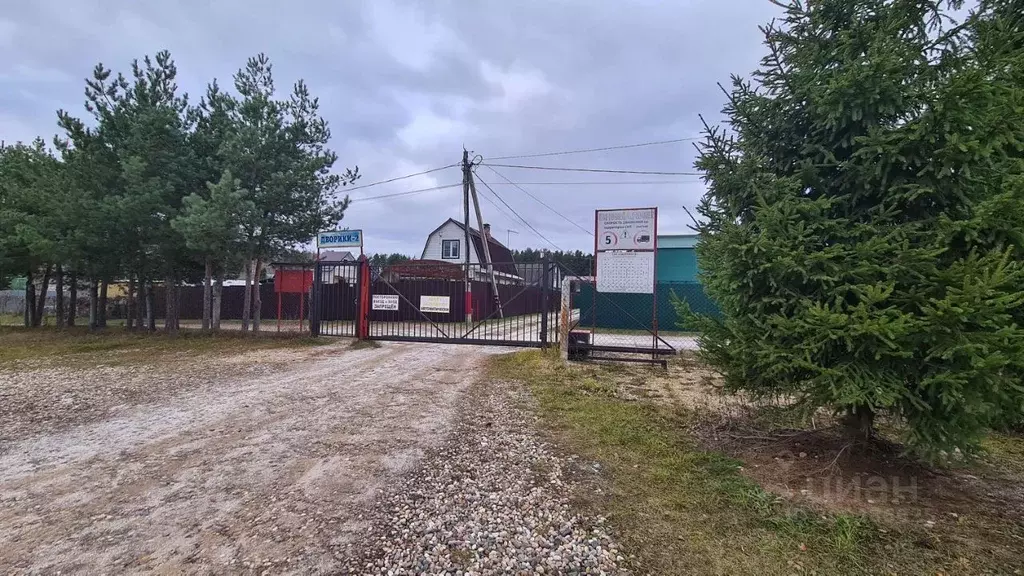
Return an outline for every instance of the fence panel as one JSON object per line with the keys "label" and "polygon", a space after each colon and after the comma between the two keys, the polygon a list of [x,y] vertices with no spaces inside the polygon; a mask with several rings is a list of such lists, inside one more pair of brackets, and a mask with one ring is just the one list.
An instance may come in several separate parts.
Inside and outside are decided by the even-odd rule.
{"label": "fence panel", "polygon": [[539,347],[556,341],[558,298],[553,296],[555,284],[561,280],[556,265],[546,264],[548,269],[524,267],[529,273],[519,269],[514,263],[494,263],[493,272],[486,266],[427,261],[420,261],[380,267],[372,271],[369,337],[376,339],[490,344]]}

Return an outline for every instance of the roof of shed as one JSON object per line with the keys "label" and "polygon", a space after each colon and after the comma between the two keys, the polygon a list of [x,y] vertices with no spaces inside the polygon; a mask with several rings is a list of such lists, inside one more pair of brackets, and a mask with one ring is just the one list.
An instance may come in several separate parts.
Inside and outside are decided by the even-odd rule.
{"label": "roof of shed", "polygon": [[676,234],[672,235],[657,235],[657,245],[658,249],[677,248],[695,248],[699,240],[699,234]]}

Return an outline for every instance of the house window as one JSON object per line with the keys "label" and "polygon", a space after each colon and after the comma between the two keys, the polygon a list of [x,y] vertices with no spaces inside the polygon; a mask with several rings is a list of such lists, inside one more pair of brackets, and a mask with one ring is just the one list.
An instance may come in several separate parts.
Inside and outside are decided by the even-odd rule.
{"label": "house window", "polygon": [[460,258],[460,244],[459,240],[442,240],[442,259],[447,259],[456,260]]}

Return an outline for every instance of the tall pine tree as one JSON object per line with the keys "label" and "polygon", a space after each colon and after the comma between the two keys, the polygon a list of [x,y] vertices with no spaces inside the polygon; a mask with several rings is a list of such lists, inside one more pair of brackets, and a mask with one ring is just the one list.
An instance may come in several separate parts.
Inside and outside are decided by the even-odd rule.
{"label": "tall pine tree", "polygon": [[960,3],[934,0],[793,0],[780,23],[763,28],[767,53],[752,81],[734,77],[725,112],[730,131],[710,127],[696,166],[705,173],[709,191],[699,207],[701,240],[698,248],[707,291],[721,305],[723,320],[703,319],[702,354],[724,374],[727,386],[760,397],[790,397],[810,409],[826,407],[840,413],[857,440],[871,437],[877,414],[902,421],[908,446],[925,458],[972,447],[986,427],[1024,414],[1024,168],[1021,161],[1024,138],[1024,39],[1019,0],[982,1],[963,21],[952,22]]}

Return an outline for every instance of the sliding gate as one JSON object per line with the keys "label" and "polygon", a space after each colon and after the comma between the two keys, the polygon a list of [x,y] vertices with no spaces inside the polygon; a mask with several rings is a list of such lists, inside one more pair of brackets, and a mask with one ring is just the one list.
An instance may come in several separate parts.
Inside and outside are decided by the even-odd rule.
{"label": "sliding gate", "polygon": [[561,268],[555,263],[547,262],[531,264],[495,263],[491,266],[430,261],[408,261],[393,265],[371,266],[367,263],[322,263],[318,266],[314,287],[312,321],[314,334],[360,337],[373,340],[451,343],[531,347],[557,346],[559,335],[559,289],[562,278]]}

